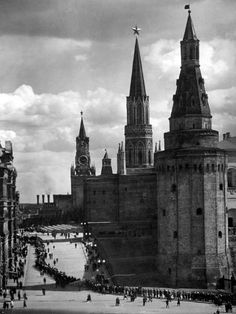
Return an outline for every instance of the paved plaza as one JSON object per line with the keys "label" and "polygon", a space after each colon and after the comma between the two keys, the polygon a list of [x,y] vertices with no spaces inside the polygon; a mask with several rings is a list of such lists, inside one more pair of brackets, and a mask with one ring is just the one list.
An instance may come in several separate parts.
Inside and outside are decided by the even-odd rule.
{"label": "paved plaza", "polygon": [[[171,301],[167,309],[165,299],[155,299],[151,302],[147,302],[144,307],[142,298],[138,297],[134,302],[130,302],[130,299],[124,300],[122,295],[118,295],[120,299],[120,305],[116,307],[115,302],[117,295],[106,294],[99,294],[91,291],[79,290],[78,284],[74,284],[68,285],[64,288],[56,287],[54,280],[46,275],[41,275],[39,271],[34,267],[35,257],[33,246],[28,245],[28,252],[23,283],[27,296],[27,308],[23,308],[23,299],[14,301],[14,309],[0,309],[0,313],[48,313],[52,314],[61,313],[119,313],[123,314],[148,313],[165,313],[176,314],[180,313],[185,314],[212,314],[217,310],[216,306],[210,303],[206,303],[187,301],[182,301],[180,306],[177,306],[177,301]],[[37,234],[49,242],[48,246],[45,242],[45,249],[53,253],[53,259],[48,258],[46,262],[51,264],[54,259],[59,259],[55,267],[69,275],[78,278],[84,278],[84,266],[86,263],[86,257],[84,248],[82,242],[72,242],[69,240],[77,234],[71,234],[69,239],[59,235],[57,237],[65,241],[55,242],[51,242],[54,238],[50,235],[44,234],[45,235]],[[86,303],[87,295],[90,293],[92,301]],[[219,308],[220,313],[225,313],[224,306]],[[46,288],[46,293],[44,296],[41,289],[44,287]],[[46,286],[43,282],[44,277],[46,277]]]}
{"label": "paved plaza", "polygon": [[[181,302],[181,304],[178,308],[176,300],[171,302],[169,308],[166,308],[165,301],[158,299],[154,299],[153,302],[148,302],[144,307],[142,304],[142,298],[138,297],[133,303],[128,300],[123,300],[123,296],[120,296],[120,306],[115,306],[116,295],[106,295],[85,291],[46,291],[46,295],[44,297],[41,291],[35,290],[27,291],[28,298],[27,303],[27,308],[23,308],[23,301],[16,301],[12,313],[48,313],[52,314],[61,313],[118,313],[126,314],[131,313],[133,314],[138,313],[163,313],[176,314],[180,313],[185,314],[212,314],[216,311],[216,307],[212,304],[189,302]],[[91,294],[92,301],[88,303],[86,302],[87,294]],[[225,312],[223,307],[220,309],[220,313]]]}

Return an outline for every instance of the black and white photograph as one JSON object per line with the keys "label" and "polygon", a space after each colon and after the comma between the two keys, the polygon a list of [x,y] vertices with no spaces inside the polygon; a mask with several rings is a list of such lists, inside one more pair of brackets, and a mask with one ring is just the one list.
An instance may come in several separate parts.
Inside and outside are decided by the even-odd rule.
{"label": "black and white photograph", "polygon": [[0,313],[76,314],[127,314],[150,313],[215,314],[236,312],[236,33],[236,0],[0,0]]}

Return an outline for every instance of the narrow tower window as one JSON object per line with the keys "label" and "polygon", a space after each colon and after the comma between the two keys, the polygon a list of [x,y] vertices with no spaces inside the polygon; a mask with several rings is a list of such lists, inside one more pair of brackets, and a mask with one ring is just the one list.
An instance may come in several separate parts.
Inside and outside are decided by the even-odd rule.
{"label": "narrow tower window", "polygon": [[143,151],[139,150],[138,155],[138,164],[141,165],[142,163],[142,152]]}
{"label": "narrow tower window", "polygon": [[137,124],[142,124],[142,109],[141,104],[139,104],[137,110]]}
{"label": "narrow tower window", "polygon": [[132,163],[132,149],[129,149],[128,152],[128,160],[130,166]]}
{"label": "narrow tower window", "polygon": [[234,218],[230,217],[228,219],[228,227],[233,227],[233,219]]}
{"label": "narrow tower window", "polygon": [[148,108],[146,108],[146,123],[144,124],[149,124],[149,117],[148,112]]}
{"label": "narrow tower window", "polygon": [[196,50],[196,59],[199,60],[199,47],[197,45]]}
{"label": "narrow tower window", "polygon": [[172,184],[171,188],[171,192],[174,192],[172,193],[176,192],[176,184]]}
{"label": "narrow tower window", "polygon": [[133,124],[136,124],[136,109],[134,106],[133,111]]}
{"label": "narrow tower window", "polygon": [[198,215],[202,215],[202,208],[197,208],[196,214]]}
{"label": "narrow tower window", "polygon": [[149,149],[148,156],[148,161],[150,165],[151,163],[151,153]]}
{"label": "narrow tower window", "polygon": [[192,47],[190,47],[190,59],[194,59],[194,48]]}

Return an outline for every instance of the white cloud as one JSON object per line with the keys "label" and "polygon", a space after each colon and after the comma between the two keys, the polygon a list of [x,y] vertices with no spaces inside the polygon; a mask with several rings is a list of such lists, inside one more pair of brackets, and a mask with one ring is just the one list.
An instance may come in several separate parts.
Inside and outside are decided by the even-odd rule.
{"label": "white cloud", "polygon": [[86,98],[84,106],[90,124],[103,126],[109,125],[111,128],[121,123],[124,125],[125,118],[126,98],[124,95],[117,94],[100,87],[93,91],[89,90],[87,93]]}
{"label": "white cloud", "polygon": [[[200,41],[200,62],[202,71],[208,88],[211,89],[218,87],[222,84],[225,86],[226,84],[231,85],[233,79],[236,79],[236,74],[232,69],[236,64],[236,55],[231,52],[236,50],[236,41],[230,40],[228,39],[216,38],[208,42]],[[166,80],[174,80],[178,77],[181,61],[179,44],[180,43],[174,40],[161,39],[144,49],[145,56],[144,60],[154,66],[153,71],[155,71],[155,75],[153,79],[162,78]]]}
{"label": "white cloud", "polygon": [[86,61],[88,59],[87,55],[84,55],[80,54],[75,56],[75,60],[79,62],[80,61]]}
{"label": "white cloud", "polygon": [[144,48],[144,53],[145,55],[144,60],[154,65],[158,68],[159,72],[156,73],[159,78],[163,77],[164,76],[170,76],[170,78],[176,77],[179,70],[180,58],[179,48],[179,44],[178,42],[174,40],[161,39],[154,43],[149,46]]}
{"label": "white cloud", "polygon": [[[56,94],[36,94],[30,85],[22,85],[16,89],[13,93],[4,93],[0,94],[0,113],[1,121],[0,138],[2,141],[9,140],[13,141],[13,147],[16,167],[19,175],[18,180],[18,187],[22,195],[22,200],[32,199],[31,191],[38,191],[45,194],[48,189],[55,193],[67,193],[70,189],[69,169],[75,154],[75,137],[78,135],[80,123],[80,111],[84,110],[84,116],[85,126],[87,134],[90,138],[90,150],[93,163],[94,161],[100,174],[101,160],[103,156],[104,148],[107,148],[111,158],[115,157],[118,143],[123,139],[123,126],[125,123],[125,97],[102,88],[98,88],[93,91],[88,91],[86,96],[82,97],[78,92],[67,91]],[[28,182],[33,182],[31,187],[28,189]],[[51,180],[44,178],[46,173]]]}

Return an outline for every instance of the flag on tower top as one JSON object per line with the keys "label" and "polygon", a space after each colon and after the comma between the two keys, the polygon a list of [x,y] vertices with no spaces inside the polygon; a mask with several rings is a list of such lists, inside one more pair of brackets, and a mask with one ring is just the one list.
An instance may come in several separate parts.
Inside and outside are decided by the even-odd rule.
{"label": "flag on tower top", "polygon": [[185,5],[184,9],[190,9],[190,5],[188,4],[186,5]]}

